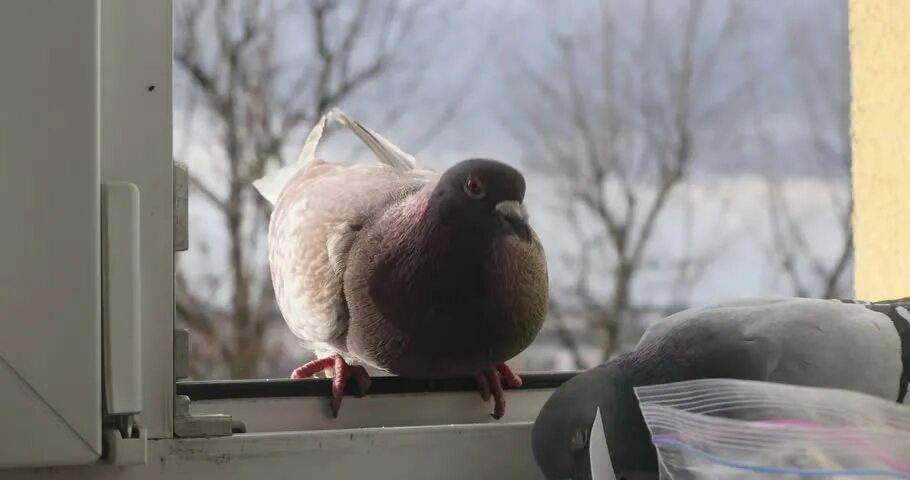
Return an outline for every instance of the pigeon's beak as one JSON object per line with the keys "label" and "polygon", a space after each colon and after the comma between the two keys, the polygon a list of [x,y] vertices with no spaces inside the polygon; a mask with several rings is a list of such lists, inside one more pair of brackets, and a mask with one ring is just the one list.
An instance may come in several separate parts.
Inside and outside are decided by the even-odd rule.
{"label": "pigeon's beak", "polygon": [[513,200],[503,201],[496,204],[495,209],[510,224],[517,226],[521,225],[523,226],[528,224],[528,214],[526,208],[521,202]]}

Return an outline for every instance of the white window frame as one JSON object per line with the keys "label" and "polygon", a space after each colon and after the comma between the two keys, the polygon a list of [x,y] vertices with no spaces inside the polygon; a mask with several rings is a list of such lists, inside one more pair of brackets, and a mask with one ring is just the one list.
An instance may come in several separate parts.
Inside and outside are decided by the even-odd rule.
{"label": "white window frame", "polygon": [[140,191],[141,337],[142,412],[136,420],[147,430],[148,438],[169,438],[173,436],[174,383],[173,379],[174,279],[174,174],[172,158],[172,2],[168,0],[143,1],[139,0],[120,1],[96,0],[100,6],[100,113],[101,183],[128,182],[135,184]]}

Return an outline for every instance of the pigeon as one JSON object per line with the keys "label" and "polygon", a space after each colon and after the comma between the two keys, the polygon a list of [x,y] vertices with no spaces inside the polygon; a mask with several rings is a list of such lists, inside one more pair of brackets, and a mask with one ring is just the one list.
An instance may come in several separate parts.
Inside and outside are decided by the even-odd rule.
{"label": "pigeon", "polygon": [[[504,363],[526,349],[537,335],[546,316],[549,296],[547,262],[541,242],[529,223],[524,201],[525,179],[514,167],[494,160],[475,158],[462,161],[441,173],[419,164],[416,159],[336,108],[321,118],[309,135],[297,162],[253,182],[260,194],[273,205],[268,232],[268,256],[277,304],[289,328],[318,358],[293,371],[291,378],[306,378],[325,371],[333,380],[330,405],[334,418],[338,415],[346,382],[353,378],[359,395],[366,394],[370,381],[365,365],[397,375],[424,379],[474,375],[484,401],[494,398],[493,418],[499,419],[506,413],[502,382],[513,388],[521,385],[521,379]],[[375,162],[344,165],[315,159],[316,148],[330,117],[350,129],[379,160]]]}
{"label": "pigeon", "polygon": [[548,479],[590,479],[590,458],[587,447],[595,414],[599,409],[614,471],[618,480],[658,478],[657,456],[637,402],[633,387],[711,378],[722,378],[759,381],[856,391],[904,403],[910,365],[910,309],[910,304],[888,304],[801,298],[778,298],[739,301],[682,311],[655,323],[647,329],[635,349],[574,377],[559,387],[544,404],[532,428],[532,447],[536,462]]}

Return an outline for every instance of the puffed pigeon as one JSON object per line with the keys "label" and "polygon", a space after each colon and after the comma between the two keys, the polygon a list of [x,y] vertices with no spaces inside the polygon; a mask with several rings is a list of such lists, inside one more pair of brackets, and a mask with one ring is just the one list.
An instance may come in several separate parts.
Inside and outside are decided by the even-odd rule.
{"label": "puffed pigeon", "polygon": [[[505,164],[484,158],[461,161],[441,174],[418,164],[416,159],[335,108],[320,120],[308,136],[298,162],[253,182],[261,194],[274,205],[268,233],[270,267],[277,302],[290,330],[317,354],[318,359],[293,371],[292,378],[306,378],[324,370],[334,378],[330,407],[337,418],[346,380],[356,378],[361,396],[369,387],[369,378],[363,364],[403,376],[426,379],[474,374],[484,400],[495,399],[493,418],[501,418],[506,407],[501,385],[520,386],[522,380],[503,363],[522,352],[535,338],[547,313],[548,275],[544,249],[532,228],[524,205],[525,183],[522,173]],[[350,129],[380,161],[346,165],[317,160],[314,153],[330,116]]]}
{"label": "puffed pigeon", "polygon": [[532,432],[532,447],[536,461],[548,479],[582,479],[590,477],[590,458],[588,452],[592,422],[599,407],[612,463],[617,479],[658,478],[657,458],[632,387],[707,378],[723,378],[764,381],[857,391],[903,403],[910,371],[909,304],[889,304],[794,298],[741,301],[682,311],[652,325],[645,333],[634,350],[576,376],[559,387],[546,402],[536,420]]}

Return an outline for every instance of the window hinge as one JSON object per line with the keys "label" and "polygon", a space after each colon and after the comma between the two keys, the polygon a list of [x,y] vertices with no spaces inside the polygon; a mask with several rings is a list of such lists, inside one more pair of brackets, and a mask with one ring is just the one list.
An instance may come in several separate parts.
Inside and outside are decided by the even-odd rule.
{"label": "window hinge", "polygon": [[175,251],[184,251],[188,250],[188,190],[189,184],[188,169],[185,163],[179,162],[174,162],[174,247]]}
{"label": "window hinge", "polygon": [[119,466],[144,465],[147,461],[147,430],[136,423],[132,415],[120,415],[111,417],[112,423],[103,429],[103,462]]}

